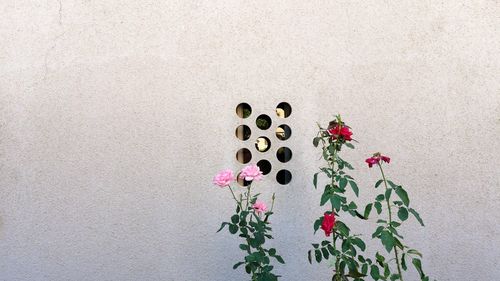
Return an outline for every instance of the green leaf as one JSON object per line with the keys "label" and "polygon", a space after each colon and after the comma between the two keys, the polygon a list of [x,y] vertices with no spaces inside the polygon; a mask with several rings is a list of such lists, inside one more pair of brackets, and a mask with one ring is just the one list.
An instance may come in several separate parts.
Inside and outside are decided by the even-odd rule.
{"label": "green leaf", "polygon": [[355,245],[359,247],[358,248],[362,250],[363,251],[365,251],[366,248],[366,244],[359,238],[353,238],[351,242]]}
{"label": "green leaf", "polygon": [[357,209],[357,205],[352,201],[351,201],[348,206],[348,209],[354,210],[352,209]]}
{"label": "green leaf", "polygon": [[237,269],[240,265],[244,264],[246,262],[239,262],[234,265],[233,266],[233,270]]}
{"label": "green leaf", "polygon": [[348,181],[347,180],[346,178],[341,178],[339,182],[339,186],[341,189],[345,189],[346,186]]}
{"label": "green leaf", "polygon": [[382,231],[381,234],[381,239],[382,243],[387,251],[390,253],[394,247],[394,238],[390,232],[388,231]]}
{"label": "green leaf", "polygon": [[340,196],[336,194],[335,194],[330,198],[332,206],[335,210],[339,211],[341,209],[341,205],[343,197]]}
{"label": "green leaf", "polygon": [[378,214],[381,214],[382,210],[382,206],[380,202],[379,203],[378,201],[374,203],[374,206],[377,211]]}
{"label": "green leaf", "polygon": [[376,255],[376,260],[382,267],[385,261],[385,257],[381,255],[377,252]]}
{"label": "green leaf", "polygon": [[277,255],[275,256],[274,256],[279,263],[284,264],[285,264],[285,262],[281,256]]}
{"label": "green leaf", "polygon": [[407,270],[406,259],[406,253],[403,253],[401,259],[401,265],[403,269],[404,270],[406,271]]}
{"label": "green leaf", "polygon": [[396,194],[400,197],[404,204],[404,205],[409,206],[410,201],[407,193],[402,187],[399,187],[395,189]]}
{"label": "green leaf", "polygon": [[383,184],[383,180],[381,179],[382,180],[378,180],[375,185],[375,188],[378,188],[379,187],[382,182]]}
{"label": "green leaf", "polygon": [[392,188],[397,188],[398,186],[391,181],[389,180],[387,180],[387,181]]}
{"label": "green leaf", "polygon": [[404,207],[400,207],[398,213],[398,217],[402,220],[400,221],[404,221],[408,219],[408,210]]}
{"label": "green leaf", "polygon": [[368,218],[372,209],[372,203],[368,203],[370,204],[366,205],[364,212],[364,215],[365,219],[369,219]]}
{"label": "green leaf", "polygon": [[320,227],[322,223],[323,217],[321,217],[315,221],[314,224],[314,232],[315,234]]}
{"label": "green leaf", "polygon": [[331,195],[330,191],[325,189],[325,190],[321,197],[320,202],[320,206],[322,206],[331,199]]}
{"label": "green leaf", "polygon": [[357,182],[351,181],[349,181],[350,184],[353,191],[358,198],[359,196],[359,188],[356,183]]}
{"label": "green leaf", "polygon": [[318,263],[320,263],[322,259],[322,255],[320,250],[315,250],[315,258]]}
{"label": "green leaf", "polygon": [[424,272],[423,272],[421,263],[420,259],[416,258],[413,258],[412,262],[415,267],[415,268],[418,272],[421,278],[424,278],[425,276]]}
{"label": "green leaf", "polygon": [[249,249],[249,246],[245,244],[240,244],[239,247],[241,250],[246,251]]}
{"label": "green leaf", "polygon": [[385,197],[384,194],[381,194],[377,195],[375,199],[377,200],[375,201],[383,201]]}
{"label": "green leaf", "polygon": [[223,222],[220,227],[217,231],[216,233],[220,232],[226,225],[231,225],[229,223],[225,222]]}
{"label": "green leaf", "polygon": [[388,188],[385,193],[385,198],[388,200],[390,200],[391,195],[392,191],[392,189],[390,188]]}
{"label": "green leaf", "polygon": [[229,232],[232,234],[234,234],[238,232],[238,226],[231,224],[229,226]]}
{"label": "green leaf", "polygon": [[276,249],[274,248],[270,248],[268,252],[270,256],[275,256],[276,254]]}
{"label": "green leaf", "polygon": [[372,234],[372,238],[375,238],[379,236],[382,231],[383,229],[384,231],[384,226],[380,226],[378,227],[377,227],[376,231]]}
{"label": "green leaf", "polygon": [[411,249],[406,252],[409,254],[416,255],[422,258],[422,254],[416,250],[415,249]]}
{"label": "green leaf", "polygon": [[237,224],[239,221],[239,216],[236,214],[232,216],[231,219],[231,220],[233,224]]}
{"label": "green leaf", "polygon": [[350,143],[346,142],[345,145],[350,148],[353,149],[354,149],[354,146]]}
{"label": "green leaf", "polygon": [[308,253],[308,260],[311,265],[312,263],[312,258],[311,253],[312,255],[312,250],[309,250]]}
{"label": "green leaf", "polygon": [[421,218],[417,211],[412,208],[411,209],[410,207],[409,212],[412,213],[419,223],[423,226],[425,226],[422,219]]}
{"label": "green leaf", "polygon": [[313,139],[313,143],[314,147],[317,147],[319,145],[319,141],[322,139],[320,137],[316,137]]}
{"label": "green leaf", "polygon": [[313,177],[313,184],[315,188],[316,190],[317,188],[318,174],[320,173],[315,173]]}
{"label": "green leaf", "polygon": [[321,248],[322,254],[325,259],[328,259],[329,255],[329,253],[327,249],[328,248]]}
{"label": "green leaf", "polygon": [[334,228],[340,232],[343,236],[349,236],[349,233],[350,229],[342,222],[341,221],[337,221]]}
{"label": "green leaf", "polygon": [[380,275],[379,268],[375,265],[371,265],[371,267],[370,274],[373,279],[378,280],[380,279]]}

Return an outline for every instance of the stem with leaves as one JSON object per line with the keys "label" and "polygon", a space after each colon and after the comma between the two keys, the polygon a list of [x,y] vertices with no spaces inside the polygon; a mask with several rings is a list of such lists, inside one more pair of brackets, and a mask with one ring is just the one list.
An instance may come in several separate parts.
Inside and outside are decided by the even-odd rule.
{"label": "stem with leaves", "polygon": [[[319,264],[323,259],[327,260],[331,258],[334,265],[334,274],[332,278],[333,281],[344,281],[350,278],[356,281],[364,280],[363,277],[367,275],[368,268],[372,263],[370,259],[366,259],[359,254],[358,250],[364,251],[366,247],[365,242],[357,235],[352,234],[350,229],[345,222],[341,221],[342,213],[346,213],[354,217],[364,219],[364,216],[358,212],[356,203],[351,200],[348,204],[347,187],[349,184],[356,198],[359,194],[359,189],[353,177],[347,174],[344,169],[353,170],[352,166],[338,155],[344,146],[353,149],[350,128],[342,121],[340,116],[336,116],[335,120],[330,123],[328,128],[323,128],[318,124],[319,130],[317,136],[313,139],[313,144],[316,148],[321,145],[323,158],[326,162],[325,167],[321,167],[319,172],[314,175],[313,184],[317,190],[319,174],[324,174],[328,179],[328,184],[325,185],[320,201],[320,206],[330,203],[329,211],[315,221],[314,228],[315,233],[321,226],[327,236],[332,235],[332,240],[324,240],[320,243],[312,244],[313,249],[308,252],[309,263],[312,263],[313,256]],[[323,225],[326,214],[333,215],[335,219],[333,229],[326,229]]]}
{"label": "stem with leaves", "polygon": [[[374,202],[367,205],[365,209],[365,216],[368,217],[373,206],[379,215],[383,212],[382,201],[386,202],[388,220],[380,219],[377,220],[378,227],[372,235],[373,238],[378,238],[386,250],[389,254],[394,250],[394,259],[388,259],[378,252],[376,254],[375,259],[378,265],[372,265],[370,274],[374,280],[389,280],[393,281],[397,280],[404,281],[403,276],[403,272],[407,270],[406,258],[410,257],[415,268],[418,271],[421,281],[429,281],[429,277],[423,272],[421,262],[422,255],[418,251],[403,244],[403,236],[399,234],[397,229],[408,219],[410,213],[414,216],[421,225],[425,226],[417,211],[410,207],[410,202],[408,194],[402,186],[394,184],[392,181],[387,179],[383,167],[383,163],[390,163],[390,158],[379,153],[375,153],[374,155],[366,160],[370,168],[374,165],[378,165],[382,179],[378,180],[374,187],[377,188],[383,183],[385,188],[382,193],[377,195]],[[391,273],[390,261],[395,260],[397,273]],[[397,208],[397,215],[400,221],[397,221],[394,217],[394,208]],[[391,202],[391,196],[393,192],[399,197]]]}

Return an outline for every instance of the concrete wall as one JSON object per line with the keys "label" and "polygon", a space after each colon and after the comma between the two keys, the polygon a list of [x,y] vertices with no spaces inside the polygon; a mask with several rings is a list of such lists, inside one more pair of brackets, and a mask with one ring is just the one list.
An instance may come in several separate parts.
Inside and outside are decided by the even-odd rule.
{"label": "concrete wall", "polygon": [[[254,106],[254,117],[261,113],[272,113],[279,101],[288,101],[294,110],[287,122],[294,132],[287,145],[295,152],[291,163],[277,165],[273,151],[254,157],[273,159],[273,173],[285,165],[294,173],[290,186],[277,186],[272,175],[256,187],[266,196],[278,192],[274,229],[277,240],[273,242],[288,263],[277,268],[285,281],[329,280],[330,270],[324,265],[308,265],[306,255],[310,243],[322,238],[311,235],[312,220],[324,211],[317,204],[321,193],[312,189],[311,176],[320,164],[318,151],[311,146],[316,121],[326,122],[340,112],[353,128],[359,149],[345,155],[358,169],[353,173],[362,189],[361,202],[367,202],[374,194],[371,187],[378,174],[364,166],[363,160],[373,151],[381,151],[394,158],[387,172],[393,180],[405,184],[428,227],[420,229],[414,221],[403,230],[409,242],[425,254],[424,265],[428,273],[442,281],[500,281],[500,212],[499,145],[500,3],[496,1],[140,1],[21,1],[5,0],[0,2],[0,280],[131,280],[214,281],[247,280],[241,270],[233,271],[230,266],[241,257],[236,239],[225,233],[215,234],[220,222],[231,214],[232,203],[228,192],[211,186],[211,178],[220,168],[240,168],[235,159],[236,149],[250,145],[236,140],[234,130],[240,122],[233,111],[242,100]],[[362,233],[369,233],[370,226],[353,225]],[[277,142],[271,132],[261,132]],[[413,271],[407,280],[416,280]]]}

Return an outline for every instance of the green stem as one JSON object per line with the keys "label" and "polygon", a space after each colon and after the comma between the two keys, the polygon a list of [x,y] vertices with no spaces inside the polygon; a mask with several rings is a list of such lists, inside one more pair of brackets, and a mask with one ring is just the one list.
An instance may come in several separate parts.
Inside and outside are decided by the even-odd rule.
{"label": "green stem", "polygon": [[[401,281],[404,281],[403,278],[398,252],[397,247],[398,246],[394,245],[395,259],[396,259],[397,267],[399,275]],[[389,198],[385,198],[386,200],[388,210],[389,218],[389,227],[392,223],[392,211],[390,203]],[[387,181],[381,164],[381,163],[378,163],[382,176],[386,192],[388,189]]]}
{"label": "green stem", "polygon": [[248,210],[249,206],[249,202],[251,191],[251,184],[250,184],[247,189],[247,196],[246,200],[247,198],[246,203],[246,210]]}
{"label": "green stem", "polygon": [[233,198],[236,202],[240,208],[240,209],[242,208],[241,203],[242,202],[238,201],[233,190],[232,190],[231,186],[228,186]]}
{"label": "green stem", "polygon": [[[331,170],[331,186],[333,189],[335,182],[334,173],[336,159],[336,155],[338,142],[338,137],[333,144],[334,148],[331,162],[329,163]],[[336,278],[334,279],[338,279],[337,276],[342,275],[340,272],[340,259],[337,255],[335,265]],[[338,236],[336,232],[332,233],[333,244],[333,248],[336,249],[336,243]],[[335,210],[332,204],[332,213],[335,214]]]}

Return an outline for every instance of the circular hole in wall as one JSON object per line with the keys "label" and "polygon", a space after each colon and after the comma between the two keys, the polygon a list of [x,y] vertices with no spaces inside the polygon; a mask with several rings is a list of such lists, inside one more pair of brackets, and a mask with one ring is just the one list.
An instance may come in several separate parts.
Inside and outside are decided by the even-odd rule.
{"label": "circular hole in wall", "polygon": [[238,150],[236,154],[236,157],[237,161],[243,164],[249,163],[252,158],[252,155],[250,151],[246,148],[241,148],[243,149]]}
{"label": "circular hole in wall", "polygon": [[240,176],[241,172],[239,173],[238,173],[237,177],[237,181],[240,186],[247,186],[251,184],[251,181],[247,181],[243,179],[240,178]]}
{"label": "circular hole in wall", "polygon": [[290,116],[292,112],[292,108],[291,108],[290,104],[289,104],[285,102],[280,102],[276,108],[276,113],[278,117],[282,118],[286,118]]}
{"label": "circular hole in wall", "polygon": [[290,171],[286,170],[281,170],[277,173],[276,178],[277,182],[281,184],[281,185],[285,185],[289,183],[292,179],[292,175]]}
{"label": "circular hole in wall", "polygon": [[269,150],[271,146],[271,142],[270,141],[267,137],[262,136],[256,139],[255,145],[256,149],[260,152],[265,152]]}
{"label": "circular hole in wall", "polygon": [[259,115],[256,120],[256,126],[260,129],[265,130],[269,129],[272,123],[272,121],[270,117],[268,115],[262,114],[263,115]]}
{"label": "circular hole in wall", "polygon": [[247,118],[251,115],[252,111],[252,110],[251,106],[247,103],[240,103],[236,108],[236,112],[239,117],[242,118]]}
{"label": "circular hole in wall", "polygon": [[276,137],[281,140],[286,140],[289,138],[290,138],[292,132],[290,127],[287,125],[283,124],[283,125],[278,126],[276,130]]}
{"label": "circular hole in wall", "polygon": [[263,174],[264,175],[266,175],[270,173],[272,169],[272,166],[270,162],[264,159],[257,162],[257,166],[259,167]]}
{"label": "circular hole in wall", "polygon": [[251,134],[251,129],[247,126],[245,125],[241,125],[237,127],[235,133],[236,137],[241,140],[247,140],[250,138]]}
{"label": "circular hole in wall", "polygon": [[285,163],[291,160],[292,156],[292,151],[287,147],[282,147],[278,149],[276,154],[277,158],[280,162]]}

